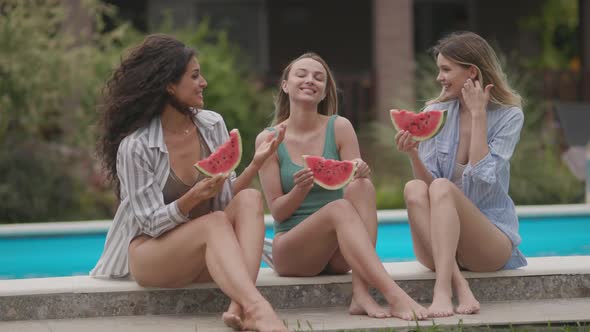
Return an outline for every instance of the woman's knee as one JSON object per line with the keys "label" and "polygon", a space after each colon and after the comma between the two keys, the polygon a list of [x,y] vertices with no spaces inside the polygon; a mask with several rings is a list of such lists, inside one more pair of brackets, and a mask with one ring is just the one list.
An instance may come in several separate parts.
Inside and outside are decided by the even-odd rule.
{"label": "woman's knee", "polygon": [[257,208],[261,210],[263,207],[263,197],[260,191],[252,188],[248,188],[240,191],[233,199],[237,201],[242,206],[246,207],[250,209],[253,208]]}
{"label": "woman's knee", "polygon": [[369,178],[357,178],[350,182],[345,189],[345,192],[351,191],[358,192],[362,193],[363,196],[370,195],[375,195],[375,188],[372,182]]}
{"label": "woman's knee", "polygon": [[328,209],[328,213],[336,219],[341,219],[341,217],[353,214],[357,214],[356,210],[352,204],[348,200],[344,199],[337,199],[327,204],[326,207]]}
{"label": "woman's knee", "polygon": [[428,185],[424,181],[418,180],[412,180],[405,184],[404,191],[404,199],[408,207],[423,206],[428,204]]}
{"label": "woman's knee", "polygon": [[452,197],[452,192],[455,186],[452,182],[445,178],[438,178],[433,181],[430,185],[428,190],[429,194],[429,199],[434,202],[434,201],[438,201]]}
{"label": "woman's knee", "polygon": [[214,211],[209,216],[213,219],[206,223],[206,228],[210,235],[215,236],[219,234],[225,233],[234,232],[233,227],[226,213],[222,211]]}
{"label": "woman's knee", "polygon": [[336,229],[340,223],[348,224],[357,222],[362,224],[363,222],[358,212],[355,208],[351,203],[351,202],[345,199],[339,199],[326,204],[328,218],[325,218],[330,221]]}

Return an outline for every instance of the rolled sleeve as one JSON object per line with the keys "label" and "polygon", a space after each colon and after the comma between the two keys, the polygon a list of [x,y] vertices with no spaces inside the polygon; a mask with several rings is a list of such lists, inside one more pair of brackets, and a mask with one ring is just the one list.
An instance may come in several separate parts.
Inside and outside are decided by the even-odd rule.
{"label": "rolled sleeve", "polygon": [[124,140],[121,144],[118,153],[118,174],[122,188],[126,193],[134,220],[138,223],[141,231],[146,234],[153,237],[157,237],[182,223],[188,221],[188,217],[183,215],[175,201],[167,205],[164,202],[161,189],[158,183],[154,172],[154,168],[148,157],[145,146],[138,141],[134,140]]}
{"label": "rolled sleeve", "polygon": [[480,181],[492,184],[497,181],[498,174],[502,169],[506,167],[510,160],[514,151],[516,145],[520,138],[520,132],[523,126],[524,118],[522,111],[517,108],[513,108],[513,113],[504,115],[497,131],[493,135],[488,145],[489,153],[474,165],[468,164],[464,172],[464,176],[470,177],[475,181]]}
{"label": "rolled sleeve", "polygon": [[476,164],[472,166],[469,164],[465,167],[464,176],[471,177],[487,183],[492,184],[496,182],[496,162],[494,158],[489,151],[488,154]]}
{"label": "rolled sleeve", "polygon": [[177,201],[175,201],[169,204],[173,209],[172,213],[170,214],[170,218],[177,224],[181,224],[186,222],[190,219],[188,215],[183,214],[179,207],[178,206]]}

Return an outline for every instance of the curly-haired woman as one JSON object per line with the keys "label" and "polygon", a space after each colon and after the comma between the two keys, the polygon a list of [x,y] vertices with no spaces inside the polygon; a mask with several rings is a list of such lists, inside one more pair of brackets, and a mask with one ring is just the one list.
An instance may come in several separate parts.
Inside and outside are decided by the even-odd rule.
{"label": "curly-haired woman", "polygon": [[284,127],[276,137],[266,141],[256,150],[252,163],[239,175],[203,177],[192,167],[196,162],[206,157],[229,138],[223,118],[215,112],[203,110],[203,91],[207,85],[194,51],[172,37],[160,34],[149,36],[124,59],[106,85],[98,153],[116,189],[120,204],[108,233],[103,253],[90,275],[97,277],[124,277],[130,275],[142,286],[175,288],[198,282],[214,282],[233,300],[222,318],[227,325],[237,330],[287,331],[269,304],[256,289],[255,282],[260,264],[264,233],[262,196],[259,192],[247,187],[266,158],[273,153],[284,136]]}

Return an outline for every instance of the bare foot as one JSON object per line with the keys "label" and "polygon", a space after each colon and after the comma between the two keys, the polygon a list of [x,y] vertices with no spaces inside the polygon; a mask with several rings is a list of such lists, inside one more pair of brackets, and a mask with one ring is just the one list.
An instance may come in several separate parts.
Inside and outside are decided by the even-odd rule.
{"label": "bare foot", "polygon": [[242,319],[238,316],[234,314],[228,312],[224,312],[222,315],[222,320],[225,324],[227,326],[231,328],[236,331],[244,331]]}
{"label": "bare foot", "polygon": [[276,314],[269,303],[265,300],[261,300],[244,307],[244,311],[243,330],[250,330],[262,332],[289,332],[286,327]]}
{"label": "bare foot", "polygon": [[365,291],[364,294],[357,294],[361,292],[358,292],[353,295],[349,309],[349,314],[354,315],[366,315],[370,317],[377,318],[388,318],[392,315],[385,309],[375,302],[368,292]]}
{"label": "bare foot", "polygon": [[448,317],[454,315],[451,296],[446,293],[448,292],[437,291],[435,286],[433,301],[431,305],[428,309],[428,313],[429,317]]}
{"label": "bare foot", "polygon": [[406,320],[422,320],[428,318],[428,313],[426,309],[416,302],[400,288],[398,287],[393,297],[395,299],[394,303],[390,303],[390,312],[392,316],[400,318]]}
{"label": "bare foot", "polygon": [[231,328],[236,331],[243,331],[242,313],[242,309],[240,305],[236,302],[232,301],[227,311],[222,314],[222,320],[225,324],[227,326]]}
{"label": "bare foot", "polygon": [[479,313],[480,307],[480,303],[476,299],[473,294],[468,284],[467,280],[463,279],[462,281],[456,283],[455,291],[457,298],[458,304],[455,311],[459,314],[475,314]]}

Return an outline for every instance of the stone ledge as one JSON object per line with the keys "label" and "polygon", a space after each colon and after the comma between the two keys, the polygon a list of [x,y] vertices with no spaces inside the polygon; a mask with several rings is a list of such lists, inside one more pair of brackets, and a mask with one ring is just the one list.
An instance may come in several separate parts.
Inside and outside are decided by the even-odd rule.
{"label": "stone ledge", "polygon": [[[161,290],[167,289],[145,288],[140,286],[131,279],[106,279],[92,278],[87,276],[23,279],[0,280],[0,296],[23,296],[47,294],[80,293],[94,293],[139,292]],[[466,279],[478,279],[512,277],[565,275],[590,275],[590,256],[555,256],[551,257],[538,257],[528,258],[529,265],[523,268],[514,270],[506,270],[489,273],[482,273],[464,272]],[[351,274],[301,278],[277,276],[271,268],[261,268],[256,285],[260,287],[273,286],[315,285],[342,283],[351,283]],[[384,267],[395,281],[434,280],[435,274],[417,262],[406,262],[384,263]],[[205,289],[216,288],[215,284],[194,284],[182,289]]]}
{"label": "stone ledge", "polygon": [[[142,288],[131,280],[104,280],[82,276],[58,278],[0,280],[0,320],[25,320],[156,314],[188,314],[221,312],[229,303],[227,297],[213,284],[197,284],[181,289]],[[477,298],[482,302],[497,301],[590,297],[590,256],[553,257],[529,258],[529,265],[523,269],[490,273],[465,273]],[[331,306],[344,306],[350,301],[351,287],[351,275],[325,276],[310,278],[285,278],[276,276],[271,269],[261,269],[257,285],[265,297],[278,309],[286,309]],[[383,263],[392,277],[416,300],[426,303],[431,300],[434,274],[415,262]],[[374,293],[379,302],[383,302],[382,297]]]}

